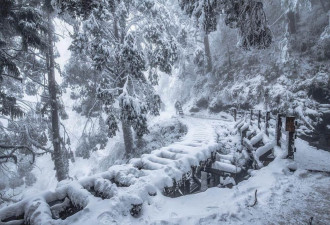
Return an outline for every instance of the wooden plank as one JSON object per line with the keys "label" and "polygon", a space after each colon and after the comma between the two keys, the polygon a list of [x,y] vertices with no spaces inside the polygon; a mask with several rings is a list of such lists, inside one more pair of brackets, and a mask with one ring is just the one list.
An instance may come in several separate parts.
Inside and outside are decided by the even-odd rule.
{"label": "wooden plank", "polygon": [[209,173],[214,174],[221,176],[224,176],[224,172],[217,169],[216,169],[209,167],[204,167],[206,168],[202,168],[202,171]]}

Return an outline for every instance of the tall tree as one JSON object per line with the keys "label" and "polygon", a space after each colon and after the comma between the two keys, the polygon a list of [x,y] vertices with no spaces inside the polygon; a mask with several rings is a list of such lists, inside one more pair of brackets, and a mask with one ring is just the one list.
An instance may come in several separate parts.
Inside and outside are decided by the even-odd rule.
{"label": "tall tree", "polygon": [[212,56],[210,48],[209,34],[216,30],[217,24],[217,18],[219,14],[219,8],[220,2],[212,0],[199,0],[201,1],[196,0],[192,1],[186,0],[180,0],[179,2],[181,9],[185,11],[189,16],[194,18],[197,26],[202,28],[202,33],[204,45],[204,51],[206,56],[207,66],[207,71],[208,73],[212,71],[213,65],[212,60]]}
{"label": "tall tree", "polygon": [[[45,91],[42,100],[46,99],[42,107],[30,107],[34,110],[38,110],[43,114],[48,106],[56,110],[51,110],[53,125],[51,129],[56,129],[50,135],[54,145],[54,157],[56,170],[65,170],[64,172],[58,171],[59,176],[59,180],[65,179],[66,175],[60,175],[67,172],[67,163],[65,152],[58,150],[61,141],[64,149],[63,139],[59,135],[58,103],[57,90],[55,79],[55,73],[54,69],[56,65],[54,61],[54,51],[53,47],[54,43],[53,37],[54,37],[52,22],[52,12],[51,1],[43,0],[36,0],[26,1],[28,0],[15,1],[1,0],[0,21],[1,25],[0,32],[0,68],[1,78],[6,77],[1,84],[1,92],[0,96],[2,101],[1,111],[3,115],[13,117],[23,117],[23,111],[16,104],[17,97],[23,97],[24,93],[31,95],[40,94],[40,87],[46,88],[46,80],[43,74],[48,73],[48,90]],[[22,82],[23,85],[13,84],[7,77]],[[37,146],[33,145],[38,148],[42,148],[42,145]],[[62,155],[57,158],[58,152]],[[53,101],[48,101],[50,96]],[[22,123],[27,120],[21,120]],[[43,10],[40,5],[44,6]]]}
{"label": "tall tree", "polygon": [[217,26],[218,17],[223,11],[226,15],[225,23],[232,28],[239,28],[240,41],[239,45],[245,49],[249,49],[253,47],[260,48],[265,48],[269,47],[272,41],[271,32],[267,25],[267,21],[266,16],[263,10],[263,3],[253,0],[219,0],[221,1],[213,0],[179,0],[180,5],[182,10],[196,21],[196,25],[202,29],[204,36],[204,40],[205,52],[207,60],[207,72],[210,72],[212,68],[212,62],[208,34],[216,30]]}
{"label": "tall tree", "polygon": [[[62,3],[61,7],[64,12],[68,12],[83,24],[79,27],[82,32],[74,33],[74,40],[71,49],[79,54],[83,54],[89,57],[93,63],[93,68],[100,71],[101,82],[97,90],[97,95],[100,101],[103,102],[104,110],[108,116],[107,121],[110,137],[115,136],[118,129],[118,122],[121,121],[126,153],[128,156],[134,151],[133,130],[139,138],[147,133],[147,112],[158,114],[158,108],[153,106],[159,105],[159,96],[155,95],[152,84],[157,82],[157,71],[171,73],[171,67],[177,59],[176,44],[170,33],[170,24],[165,24],[164,19],[169,17],[163,9],[162,5],[149,0],[137,1],[92,1],[87,5],[82,5],[72,1]],[[143,74],[149,70],[149,81]],[[82,10],[83,6],[90,10]]]}
{"label": "tall tree", "polygon": [[[52,153],[52,150],[47,146],[49,138],[47,134],[48,124],[48,118],[42,117],[40,103],[35,104],[21,99],[26,95],[35,95],[40,94],[41,88],[45,88],[45,82],[44,75],[47,71],[45,60],[45,52],[47,52],[48,44],[45,35],[48,31],[47,23],[40,7],[41,1],[35,0],[28,1],[22,0],[18,1],[14,0],[0,0],[0,49],[0,106],[1,120],[6,122],[0,124],[0,164],[6,164],[6,166],[1,166],[0,173],[6,179],[1,179],[1,185],[6,185],[0,194],[3,201],[11,200],[11,195],[7,195],[6,188],[15,188],[23,184],[31,185],[36,179],[31,172],[36,157],[46,153]],[[8,165],[10,169],[13,162],[16,169],[5,171]]]}
{"label": "tall tree", "polygon": [[49,102],[51,110],[52,135],[53,153],[53,157],[55,165],[56,175],[59,182],[68,178],[68,156],[66,150],[62,147],[60,131],[59,107],[58,98],[58,86],[55,79],[55,69],[54,46],[54,27],[52,22],[54,13],[54,9],[51,3],[51,0],[45,0],[44,4],[44,8],[47,18],[47,24],[48,28],[47,30],[48,48],[46,54],[47,65],[48,71],[48,82]]}

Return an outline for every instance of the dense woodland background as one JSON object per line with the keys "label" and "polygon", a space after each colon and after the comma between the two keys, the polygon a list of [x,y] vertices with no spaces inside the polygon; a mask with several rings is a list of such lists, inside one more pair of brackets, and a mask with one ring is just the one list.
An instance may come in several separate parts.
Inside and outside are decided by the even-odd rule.
{"label": "dense woodland background", "polygon": [[[173,142],[187,133],[186,126],[172,120],[159,124],[155,118],[163,113],[173,113],[174,101],[181,101],[186,113],[216,114],[234,107],[245,110],[252,108],[266,110],[276,113],[289,113],[299,118],[299,136],[320,148],[325,149],[329,147],[330,61],[330,2],[326,0],[266,0],[258,2],[251,0],[195,1],[179,0],[104,0],[98,1],[0,0],[0,201],[1,207],[20,200],[24,194],[44,186],[40,185],[46,179],[39,177],[38,168],[47,164],[54,180],[75,179],[105,170],[113,164],[125,162],[129,159]],[[58,61],[61,57],[57,48],[59,42],[64,39],[70,41],[70,58],[62,68]],[[49,187],[53,187],[56,181],[49,181]],[[86,172],[79,177],[79,170]],[[87,164],[87,170],[82,169]]]}

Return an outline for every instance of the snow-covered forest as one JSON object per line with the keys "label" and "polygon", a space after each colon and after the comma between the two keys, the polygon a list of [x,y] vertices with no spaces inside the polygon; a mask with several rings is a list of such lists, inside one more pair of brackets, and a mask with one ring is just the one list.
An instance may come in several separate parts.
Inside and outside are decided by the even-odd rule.
{"label": "snow-covered forest", "polygon": [[135,224],[172,225],[215,224],[248,225],[289,224],[330,225],[330,0],[0,0],[0,225],[67,225],[124,225]]}

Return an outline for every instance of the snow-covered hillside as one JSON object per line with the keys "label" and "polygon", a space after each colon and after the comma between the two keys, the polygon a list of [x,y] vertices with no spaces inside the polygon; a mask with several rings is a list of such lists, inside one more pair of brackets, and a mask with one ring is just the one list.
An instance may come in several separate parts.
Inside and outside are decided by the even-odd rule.
{"label": "snow-covered hillside", "polygon": [[330,225],[330,1],[326,0],[122,0],[72,0],[64,1],[42,0],[0,0],[0,225],[214,225],[218,224],[243,225],[293,224]]}

